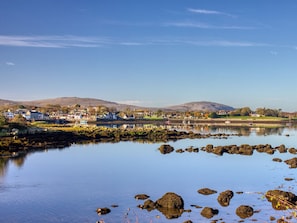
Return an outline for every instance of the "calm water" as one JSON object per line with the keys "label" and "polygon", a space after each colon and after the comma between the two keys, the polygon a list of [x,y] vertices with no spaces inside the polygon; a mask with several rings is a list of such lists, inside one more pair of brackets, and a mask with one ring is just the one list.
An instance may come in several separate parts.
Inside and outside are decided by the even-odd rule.
{"label": "calm water", "polygon": [[[241,219],[235,214],[236,208],[242,204],[249,205],[260,212],[253,215],[247,222],[256,219],[260,222],[268,222],[271,215],[278,218],[284,215],[290,215],[290,211],[274,211],[270,203],[262,197],[267,190],[280,188],[297,194],[296,184],[297,178],[295,169],[291,169],[284,163],[272,162],[273,157],[277,157],[285,160],[295,156],[289,153],[281,154],[277,152],[273,155],[264,154],[255,152],[253,156],[230,155],[226,154],[219,156],[201,151],[197,153],[173,153],[165,155],[160,154],[158,148],[162,143],[151,144],[147,143],[120,142],[115,144],[109,143],[82,145],[74,145],[69,148],[61,150],[56,149],[45,152],[37,152],[29,155],[24,159],[9,161],[0,163],[0,222],[42,222],[46,223],[65,222],[95,222],[101,220],[107,223],[112,222],[182,222],[189,219],[195,222],[209,222],[216,219],[222,219],[226,222],[236,222]],[[283,144],[288,148],[293,147],[297,148],[297,128],[266,129],[254,128],[196,128],[195,131],[212,132],[242,133],[243,137],[233,136],[227,139],[206,139],[184,140],[168,143],[176,149],[192,146],[200,148],[209,144],[217,145],[244,144],[270,144],[275,147]],[[145,210],[141,210],[136,206],[144,202],[133,199],[136,194],[143,193],[150,195],[152,200],[156,200],[167,192],[175,192],[183,197],[185,204],[185,209],[191,209],[192,213],[185,213],[178,219],[169,220],[157,210],[149,212]],[[228,207],[221,207],[217,201],[218,194],[228,189],[245,193],[235,194]],[[191,208],[192,204],[204,207],[208,206],[219,210],[219,214],[209,220],[200,215],[201,209]],[[217,190],[217,194],[206,196],[198,194],[196,190],[205,187]],[[98,216],[95,211],[97,207],[110,207],[112,213],[102,216]],[[284,181],[285,177],[295,178],[293,181]],[[119,207],[111,208],[113,203]]]}

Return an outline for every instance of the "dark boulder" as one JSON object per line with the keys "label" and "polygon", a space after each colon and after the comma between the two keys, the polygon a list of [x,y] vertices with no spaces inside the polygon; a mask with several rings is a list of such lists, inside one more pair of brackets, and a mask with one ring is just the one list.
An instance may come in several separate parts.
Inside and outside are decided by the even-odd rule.
{"label": "dark boulder", "polygon": [[287,151],[286,147],[284,146],[286,145],[281,144],[283,145],[281,145],[275,148],[280,152],[278,153],[286,153]]}
{"label": "dark boulder", "polygon": [[201,194],[206,195],[210,195],[216,193],[217,193],[217,191],[207,188],[202,188],[198,190],[198,193]]}
{"label": "dark boulder", "polygon": [[135,199],[138,200],[145,200],[149,198],[151,196],[149,196],[145,194],[137,194],[136,196],[135,194]]}
{"label": "dark boulder", "polygon": [[177,148],[176,153],[183,153],[186,152],[182,149],[178,149]]}
{"label": "dark boulder", "polygon": [[171,146],[167,144],[164,144],[159,147],[159,151],[163,154],[167,154],[173,152],[174,150],[175,149]]}
{"label": "dark boulder", "polygon": [[233,191],[229,190],[227,190],[225,191],[220,193],[217,199],[220,205],[225,207],[228,206],[229,206],[230,201],[232,198],[234,194]]}
{"label": "dark boulder", "polygon": [[97,208],[96,211],[98,215],[104,215],[109,213],[112,211],[110,209],[105,207],[106,208]]}
{"label": "dark boulder", "polygon": [[178,195],[174,193],[170,192],[168,192],[155,202],[160,207],[172,209],[183,209],[184,207],[184,202],[181,196]]}
{"label": "dark boulder", "polygon": [[220,212],[216,209],[215,209],[208,207],[206,207],[202,209],[201,214],[202,216],[209,219],[213,217],[213,216],[218,214]]}
{"label": "dark boulder", "polygon": [[187,220],[182,223],[193,223],[191,220]]}
{"label": "dark boulder", "polygon": [[293,154],[297,154],[297,149],[293,148],[290,148],[289,151],[289,153]]}
{"label": "dark boulder", "polygon": [[277,210],[287,210],[288,208],[292,209],[296,207],[297,203],[297,196],[291,192],[284,191],[280,190],[270,190],[266,192],[265,196],[268,201],[272,203],[272,207]]}
{"label": "dark boulder", "polygon": [[273,158],[273,161],[278,162],[282,162],[282,159],[278,158]]}
{"label": "dark boulder", "polygon": [[242,205],[240,206],[236,209],[236,213],[239,217],[243,219],[251,217],[253,215],[254,211],[252,207],[246,205]]}
{"label": "dark boulder", "polygon": [[289,168],[297,168],[297,157],[294,157],[294,158],[283,161],[291,167]]}
{"label": "dark boulder", "polygon": [[244,144],[240,146],[239,149],[239,154],[244,155],[253,155],[253,147],[247,144]]}
{"label": "dark boulder", "polygon": [[177,218],[181,216],[184,210],[184,202],[181,196],[171,192],[168,192],[159,199],[156,202],[156,206],[159,211],[168,219]]}
{"label": "dark boulder", "polygon": [[209,153],[213,152],[213,145],[212,144],[208,144],[205,148],[205,151]]}
{"label": "dark boulder", "polygon": [[226,148],[222,146],[218,146],[213,148],[213,152],[214,154],[222,156],[224,152],[227,152]]}
{"label": "dark boulder", "polygon": [[154,210],[156,205],[154,201],[153,203],[153,201],[149,199],[150,200],[146,200],[143,205],[143,208],[148,210],[149,211]]}

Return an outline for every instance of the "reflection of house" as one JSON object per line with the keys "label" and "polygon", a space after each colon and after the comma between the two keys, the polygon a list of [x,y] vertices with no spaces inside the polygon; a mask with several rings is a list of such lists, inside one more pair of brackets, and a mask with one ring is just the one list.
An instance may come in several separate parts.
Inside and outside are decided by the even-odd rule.
{"label": "reflection of house", "polygon": [[27,111],[25,115],[23,115],[26,119],[27,120],[33,121],[40,120],[49,120],[49,116],[40,112],[39,112],[35,110],[30,110],[32,111]]}

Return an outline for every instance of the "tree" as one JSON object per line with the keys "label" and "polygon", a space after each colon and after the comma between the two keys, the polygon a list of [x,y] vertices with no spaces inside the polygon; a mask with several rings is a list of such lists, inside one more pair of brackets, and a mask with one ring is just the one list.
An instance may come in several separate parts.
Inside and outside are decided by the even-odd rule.
{"label": "tree", "polygon": [[252,112],[250,108],[248,107],[243,107],[245,108],[241,108],[240,111],[240,115],[243,116],[249,116],[251,113]]}
{"label": "tree", "polygon": [[15,123],[25,124],[26,123],[26,119],[20,114],[16,115],[15,115],[13,119],[11,121]]}
{"label": "tree", "polygon": [[212,112],[209,114],[209,118],[218,118],[219,117],[217,113],[216,112]]}
{"label": "tree", "polygon": [[3,114],[0,114],[0,126],[2,126],[6,124],[7,123],[7,119],[6,118]]}

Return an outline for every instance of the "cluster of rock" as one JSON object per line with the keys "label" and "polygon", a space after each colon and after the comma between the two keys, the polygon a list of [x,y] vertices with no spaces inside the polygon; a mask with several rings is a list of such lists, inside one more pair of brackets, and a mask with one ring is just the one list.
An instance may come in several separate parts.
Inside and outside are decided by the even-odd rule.
{"label": "cluster of rock", "polygon": [[[143,194],[138,194],[133,197],[137,200],[143,200],[145,203],[138,205],[139,208],[144,209],[148,211],[157,210],[161,212],[167,219],[179,218],[184,212],[191,212],[191,210],[184,210],[184,202],[183,198],[179,195],[172,192],[168,192],[160,198],[155,201],[151,200],[149,195]],[[297,209],[297,196],[293,193],[280,190],[269,190],[264,194],[268,201],[272,203],[272,207],[277,210]],[[236,215],[242,219],[250,218],[252,216],[257,212],[251,206],[247,205],[239,205],[235,211]],[[230,202],[234,195],[234,192],[230,190],[227,190],[220,193],[217,197],[217,201],[222,207],[226,207],[230,205]],[[210,219],[219,214],[219,210],[215,208],[209,207],[203,207],[196,205],[191,205],[191,207],[200,208],[202,209],[200,213],[204,218]],[[206,188],[202,188],[198,190],[198,194],[206,195],[210,195],[218,193],[217,191],[212,189]],[[110,208],[97,208],[96,211],[98,215],[103,215],[111,212]],[[185,223],[192,223],[191,219],[184,222]],[[276,219],[271,216],[270,219]],[[236,193],[240,194],[243,192],[238,192]],[[115,205],[111,207],[118,207]],[[279,222],[284,222],[282,221],[276,221]]]}
{"label": "cluster of rock", "polygon": [[111,129],[89,128],[73,128],[72,130],[58,131],[48,131],[32,134],[27,134],[5,137],[0,137],[0,157],[8,157],[12,156],[12,153],[27,153],[32,151],[56,148],[63,148],[71,146],[74,143],[89,143],[110,142],[131,141],[154,142],[160,142],[177,141],[175,140],[190,138],[190,139],[207,138],[211,137],[216,138],[224,137],[225,138],[230,136],[230,134],[203,134],[191,132],[171,130],[158,128],[156,129]]}
{"label": "cluster of rock", "polygon": [[180,149],[175,150],[174,147],[171,146],[167,144],[165,144],[161,145],[158,149],[159,150],[161,154],[167,154],[172,153],[170,152],[176,151],[176,153],[192,152],[194,152],[198,153],[199,152],[199,148],[195,148],[192,146],[189,147],[184,149],[180,148]]}
{"label": "cluster of rock", "polygon": [[[293,148],[286,148],[285,145],[281,145],[276,147],[272,147],[270,144],[248,145],[249,144],[236,145],[214,146],[211,144],[209,144],[204,147],[201,148],[201,149],[191,146],[185,149],[181,149],[181,148],[176,150],[171,146],[168,144],[163,144],[157,149],[159,150],[161,154],[168,154],[174,152],[172,151],[176,151],[176,153],[193,152],[197,153],[200,151],[202,151],[215,154],[221,156],[225,153],[230,154],[249,155],[253,155],[254,151],[261,153],[273,154],[277,151],[280,153],[286,153],[288,152],[292,154],[297,154],[297,149]],[[297,157],[295,157],[284,161],[286,164],[290,166],[290,168],[297,168]],[[283,161],[279,158],[273,158],[273,161],[277,162],[281,162]]]}
{"label": "cluster of rock", "polygon": [[297,196],[291,192],[284,191],[280,190],[270,190],[266,192],[265,196],[268,201],[271,202],[273,208],[277,210],[278,210],[297,209]]}
{"label": "cluster of rock", "polygon": [[294,148],[287,149],[284,145],[276,146],[278,147],[273,147],[269,144],[249,145],[250,144],[234,145],[218,146],[214,146],[210,144],[200,150],[205,151],[209,153],[213,153],[217,155],[222,155],[225,153],[232,154],[249,155],[253,155],[253,152],[256,151],[260,153],[274,154],[277,150],[281,153],[285,153],[288,151],[293,154],[296,154],[297,150]]}
{"label": "cluster of rock", "polygon": [[[191,212],[191,210],[184,210],[184,202],[181,196],[171,192],[164,195],[159,199],[155,202],[149,199],[147,199],[149,196],[138,195],[134,197],[140,198],[140,196],[144,198],[145,202],[137,207],[150,211],[156,209],[160,211],[165,216],[169,219],[176,218],[180,217],[184,212]],[[220,205],[223,207],[229,206],[229,204],[232,198],[234,193],[230,190],[225,191],[220,193],[217,199]],[[247,218],[252,216],[254,212],[252,207],[245,205],[241,205],[236,209],[236,213],[241,219]],[[205,207],[203,208],[199,206],[193,205],[191,206],[198,208],[202,208],[200,214],[204,217],[209,219],[218,214],[220,210],[209,207]],[[213,194],[218,192],[208,188],[203,188],[197,191],[199,193],[204,195],[208,195]]]}

